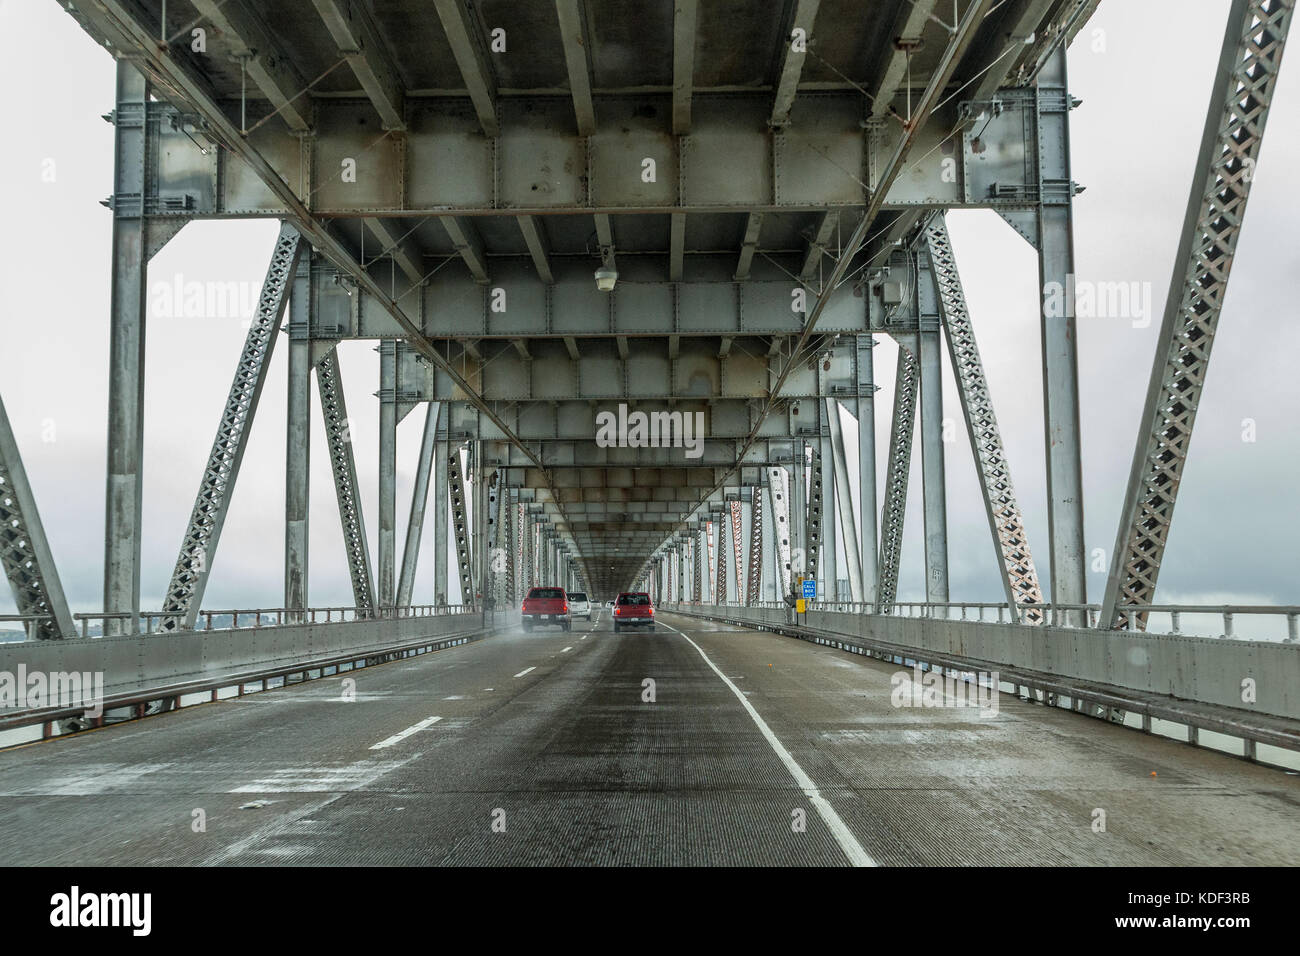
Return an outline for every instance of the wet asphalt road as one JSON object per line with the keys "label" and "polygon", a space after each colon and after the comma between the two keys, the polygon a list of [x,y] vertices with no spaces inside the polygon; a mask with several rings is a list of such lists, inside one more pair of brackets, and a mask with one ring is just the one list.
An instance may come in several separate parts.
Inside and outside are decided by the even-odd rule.
{"label": "wet asphalt road", "polygon": [[[604,612],[570,631],[514,632],[436,653],[0,753],[0,865],[24,864],[795,865],[1029,864],[1212,865],[1300,863],[1300,777],[1002,695],[994,716],[972,708],[891,707],[893,666],[770,634],[664,614],[656,632],[612,633]],[[346,679],[355,680],[355,700],[343,699]]]}

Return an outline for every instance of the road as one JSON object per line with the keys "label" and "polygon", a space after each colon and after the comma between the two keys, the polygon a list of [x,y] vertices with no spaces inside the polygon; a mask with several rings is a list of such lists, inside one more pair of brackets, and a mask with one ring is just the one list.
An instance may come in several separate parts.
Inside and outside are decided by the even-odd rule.
{"label": "road", "polygon": [[[0,864],[746,865],[951,864],[1219,865],[1300,863],[1300,777],[1003,695],[994,717],[973,708],[891,707],[892,665],[761,632],[665,613],[656,632],[612,634],[607,616],[571,631],[512,632],[460,647],[0,753]],[[355,700],[345,700],[346,679],[355,680]]]}

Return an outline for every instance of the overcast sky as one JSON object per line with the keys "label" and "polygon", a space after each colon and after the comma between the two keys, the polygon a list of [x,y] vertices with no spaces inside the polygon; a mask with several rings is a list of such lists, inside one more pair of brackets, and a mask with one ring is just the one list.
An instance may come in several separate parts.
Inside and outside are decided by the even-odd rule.
{"label": "overcast sky", "polygon": [[[10,92],[0,167],[9,226],[0,237],[0,389],[19,442],[69,601],[77,611],[101,608],[111,213],[98,203],[112,192],[112,128],[99,117],[113,108],[113,62],[53,0],[0,0],[0,79]],[[1086,543],[1109,557],[1229,0],[1107,0],[1070,50],[1070,87],[1084,104],[1072,114],[1073,177],[1088,188],[1076,201],[1076,258],[1080,281],[1150,283],[1155,315],[1146,329],[1126,319],[1079,319]],[[1293,171],[1300,166],[1300,65],[1283,70],[1252,194],[1157,596],[1165,602],[1296,603],[1300,523],[1292,489],[1300,439],[1300,379],[1293,373],[1300,337],[1293,287],[1300,265]],[[170,574],[246,330],[239,318],[206,321],[150,315],[148,333],[142,605],[157,608]],[[1049,585],[1036,260],[1031,247],[991,212],[959,212],[948,216],[954,245],[1040,576]],[[277,606],[282,602],[285,348],[275,354],[203,606],[211,608]],[[150,264],[150,284],[184,278],[260,285],[278,226],[269,222],[191,223]],[[967,439],[961,431],[947,450],[952,599],[1002,600]],[[315,605],[352,603],[319,414],[313,410],[311,589]],[[377,360],[372,343],[346,343],[341,350],[373,554],[377,489]],[[923,597],[919,450],[911,486],[899,599]],[[883,336],[876,354],[880,472],[887,453],[895,347]],[[422,424],[422,409],[399,427],[399,549]],[[433,563],[427,533],[414,600],[432,600]],[[944,412],[960,423],[960,408],[949,375]],[[1106,573],[1091,571],[1088,598],[1100,600]],[[1255,420],[1256,441],[1242,441],[1243,419]],[[0,590],[0,613],[13,611],[11,594]]]}

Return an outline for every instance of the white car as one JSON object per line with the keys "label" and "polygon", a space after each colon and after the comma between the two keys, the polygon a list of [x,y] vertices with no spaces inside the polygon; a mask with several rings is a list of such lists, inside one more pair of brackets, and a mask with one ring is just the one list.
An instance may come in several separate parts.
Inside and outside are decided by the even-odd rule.
{"label": "white car", "polygon": [[582,592],[569,592],[568,596],[571,619],[581,617],[588,621],[591,621],[591,605],[586,594]]}

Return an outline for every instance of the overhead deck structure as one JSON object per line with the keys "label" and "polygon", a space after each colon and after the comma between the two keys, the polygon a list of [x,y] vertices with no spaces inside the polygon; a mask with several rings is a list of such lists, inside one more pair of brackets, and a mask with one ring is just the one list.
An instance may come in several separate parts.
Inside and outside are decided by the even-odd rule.
{"label": "overhead deck structure", "polygon": [[[1064,47],[1089,18],[1096,0],[891,0],[870,4],[809,0],[621,4],[610,0],[349,2],[345,0],[79,0],[68,9],[120,62],[115,323],[107,610],[138,611],[140,382],[143,262],[187,220],[281,216],[303,235],[310,299],[293,326],[314,364],[344,338],[388,340],[381,393],[384,449],[400,419],[419,403],[441,403],[434,443],[476,443],[468,474],[480,486],[498,479],[514,515],[542,522],[557,547],[548,570],[603,594],[626,587],[658,563],[649,556],[730,501],[751,501],[767,467],[812,455],[833,482],[840,401],[859,417],[859,441],[872,441],[871,330],[918,336],[932,388],[922,387],[922,441],[931,485],[943,472],[925,425],[937,384],[937,332],[916,307],[917,273],[909,244],[935,209],[993,207],[1041,249],[1045,279],[1071,271]],[[1083,601],[1074,339],[1064,321],[1043,323],[1050,447],[1053,587],[1057,601]],[[854,532],[853,596],[877,594],[874,491],[839,529],[834,506],[820,511],[794,552],[836,562],[835,534]],[[704,422],[700,447],[604,447],[598,415],[662,412]],[[377,600],[396,599],[392,461],[381,468]],[[933,593],[944,590],[942,504],[933,486],[926,513]],[[613,291],[597,290],[592,271],[603,262],[618,271]],[[800,509],[821,504],[803,497],[803,475],[792,476]],[[291,557],[286,579],[306,579],[301,557]],[[306,605],[305,586],[293,584],[285,600]],[[487,567],[489,543],[472,560]],[[292,387],[308,388],[305,366]]]}

